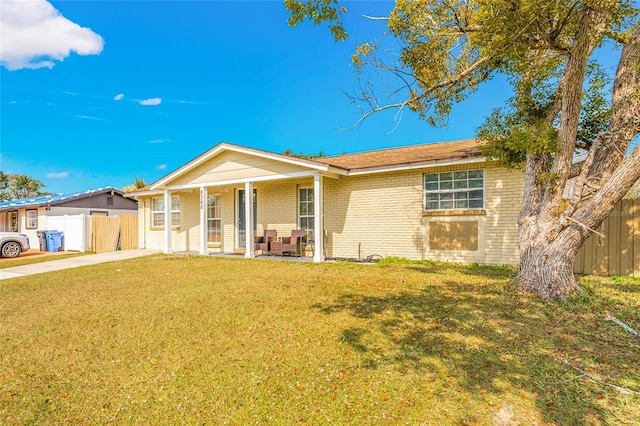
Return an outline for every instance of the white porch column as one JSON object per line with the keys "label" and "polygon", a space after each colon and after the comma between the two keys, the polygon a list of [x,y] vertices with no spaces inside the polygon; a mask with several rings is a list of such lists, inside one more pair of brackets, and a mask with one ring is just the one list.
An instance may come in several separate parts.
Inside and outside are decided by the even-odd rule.
{"label": "white porch column", "polygon": [[208,192],[206,187],[200,187],[200,247],[199,254],[204,255],[208,254],[207,243],[207,212]]}
{"label": "white porch column", "polygon": [[323,210],[324,212],[323,203],[323,178],[319,173],[314,175],[314,239],[315,237],[314,245],[315,247],[313,261],[316,262],[324,262],[324,223]]}
{"label": "white porch column", "polygon": [[172,230],[171,223],[171,192],[167,189],[164,193],[164,208],[165,212],[164,231],[164,253],[172,253],[171,244],[171,234]]}
{"label": "white porch column", "polygon": [[253,182],[245,182],[245,250],[245,258],[255,258],[254,247],[254,243],[255,239],[254,237],[253,210]]}

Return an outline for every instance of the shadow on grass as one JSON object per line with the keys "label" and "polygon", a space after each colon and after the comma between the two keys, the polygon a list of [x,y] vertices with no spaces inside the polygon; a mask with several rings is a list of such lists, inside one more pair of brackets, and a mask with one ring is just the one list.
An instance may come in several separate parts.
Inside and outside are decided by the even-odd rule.
{"label": "shadow on grass", "polygon": [[[578,378],[579,373],[564,363],[563,359],[580,359],[576,363],[589,362],[594,370],[605,374],[612,369],[610,355],[602,346],[608,342],[598,339],[601,333],[586,324],[581,324],[581,315],[516,294],[503,284],[486,286],[451,281],[423,288],[417,292],[401,292],[375,297],[349,293],[329,304],[313,306],[326,314],[345,313],[367,321],[367,327],[345,328],[338,337],[362,355],[363,367],[374,369],[389,363],[400,371],[434,375],[435,379],[446,377],[460,389],[475,395],[490,393],[499,397],[507,395],[533,399],[545,421],[560,424],[576,424],[607,423],[608,414],[599,401],[603,396],[616,400],[616,392],[584,378]],[[616,362],[633,363],[634,349],[629,347]],[[440,266],[408,266],[425,272],[435,272]],[[471,267],[462,273],[474,273],[475,268]],[[494,272],[503,277],[505,272],[499,269]]]}
{"label": "shadow on grass", "polygon": [[429,274],[437,274],[455,270],[455,272],[470,276],[476,276],[495,279],[512,278],[516,276],[516,270],[508,266],[500,266],[476,264],[475,263],[467,264],[460,264],[448,262],[441,262],[429,260],[409,260],[402,258],[389,257],[391,258],[386,258],[379,262],[379,266],[383,267],[387,265],[402,266],[409,270]]}

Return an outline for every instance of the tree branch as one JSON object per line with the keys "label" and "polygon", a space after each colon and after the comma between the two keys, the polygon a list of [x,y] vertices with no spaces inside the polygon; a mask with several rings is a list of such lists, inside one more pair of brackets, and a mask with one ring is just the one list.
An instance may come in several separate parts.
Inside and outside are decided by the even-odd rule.
{"label": "tree branch", "polygon": [[576,220],[592,228],[597,227],[608,215],[613,208],[626,194],[631,186],[640,179],[640,144],[633,149],[633,150],[620,164],[610,176],[605,183],[596,190],[592,198],[583,201],[572,216]]}
{"label": "tree branch", "polygon": [[606,321],[611,321],[615,323],[624,329],[624,330],[637,337],[640,337],[640,333],[629,326],[615,317],[610,315],[605,318]]}
{"label": "tree branch", "polygon": [[635,394],[636,395],[640,395],[640,392],[636,391],[623,387],[611,384],[595,376],[590,374],[576,366],[564,359],[554,356],[552,356],[556,359],[571,367],[577,371],[581,373],[581,376],[585,376],[596,382],[601,384],[612,388],[618,391],[619,393],[627,395]]}
{"label": "tree branch", "polygon": [[640,83],[637,76],[637,68],[640,63],[640,25],[635,30],[629,42],[624,46],[621,56],[613,85],[614,89],[612,101],[612,109],[610,123],[608,131],[611,135],[595,158],[593,169],[590,176],[600,183],[607,180],[615,168],[622,160],[633,138],[640,130]]}
{"label": "tree branch", "polygon": [[558,133],[559,143],[559,149],[555,156],[553,165],[551,169],[556,179],[556,185],[548,186],[545,196],[546,207],[541,217],[542,221],[551,223],[558,217],[563,198],[563,192],[570,175],[581,108],[581,104],[586,67],[588,59],[605,29],[606,15],[588,6],[584,6],[576,32],[577,36],[571,50],[571,54],[567,63],[563,77],[561,117]]}

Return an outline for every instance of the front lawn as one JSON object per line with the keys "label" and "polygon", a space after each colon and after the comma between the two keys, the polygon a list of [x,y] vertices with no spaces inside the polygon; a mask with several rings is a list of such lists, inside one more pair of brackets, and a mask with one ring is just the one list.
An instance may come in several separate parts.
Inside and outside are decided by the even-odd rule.
{"label": "front lawn", "polygon": [[582,277],[587,292],[560,307],[512,292],[511,269],[422,262],[382,262],[376,265],[306,263],[156,255],[148,257],[2,281],[0,285],[0,424],[225,424],[360,425],[381,424],[471,425],[594,424],[629,425],[640,423],[640,340],[604,317],[611,315],[640,330],[640,279]]}

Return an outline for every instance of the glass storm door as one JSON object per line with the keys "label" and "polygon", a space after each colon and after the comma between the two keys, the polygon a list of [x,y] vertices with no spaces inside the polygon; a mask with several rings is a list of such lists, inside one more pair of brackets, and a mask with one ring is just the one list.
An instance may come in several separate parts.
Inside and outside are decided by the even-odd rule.
{"label": "glass storm door", "polygon": [[[237,189],[237,210],[236,208],[237,215],[237,229],[236,248],[242,249],[246,248],[246,216],[245,193],[245,189]],[[253,228],[255,234],[257,222],[257,197],[256,188],[253,191]]]}

